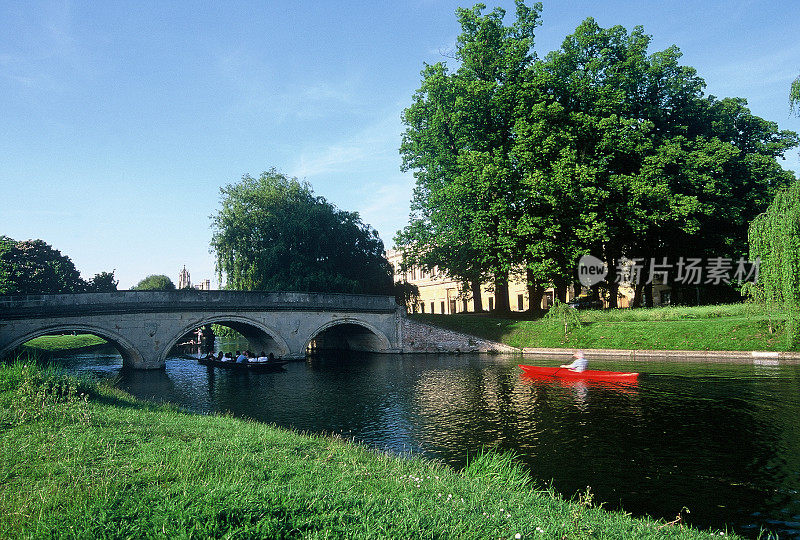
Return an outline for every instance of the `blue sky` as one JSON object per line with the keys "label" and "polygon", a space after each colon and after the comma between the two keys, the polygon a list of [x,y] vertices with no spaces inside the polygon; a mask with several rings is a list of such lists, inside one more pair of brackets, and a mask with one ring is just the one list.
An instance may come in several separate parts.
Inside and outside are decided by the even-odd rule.
{"label": "blue sky", "polygon": [[[166,274],[175,281],[184,264],[195,282],[209,277],[215,285],[213,256],[209,253],[210,217],[219,208],[219,188],[249,173],[254,176],[272,167],[310,182],[316,192],[343,209],[358,211],[391,248],[393,234],[406,223],[414,177],[400,172],[401,111],[410,104],[424,62],[447,61],[459,31],[454,11],[473,2],[431,1],[387,2],[0,2],[0,233],[18,240],[40,238],[69,256],[87,279],[99,271],[115,269],[121,288],[128,288],[149,274]],[[552,50],[589,15],[603,25],[641,26],[654,38],[651,52],[676,44],[683,53],[683,64],[695,67],[712,95],[746,97],[753,113],[778,123],[781,128],[800,131],[800,119],[788,115],[788,88],[800,69],[800,2],[742,1],[669,2],[650,0],[546,2],[535,46],[540,55]],[[787,169],[800,170],[797,149],[783,163]],[[487,3],[489,8],[504,6],[513,18],[513,2]]]}

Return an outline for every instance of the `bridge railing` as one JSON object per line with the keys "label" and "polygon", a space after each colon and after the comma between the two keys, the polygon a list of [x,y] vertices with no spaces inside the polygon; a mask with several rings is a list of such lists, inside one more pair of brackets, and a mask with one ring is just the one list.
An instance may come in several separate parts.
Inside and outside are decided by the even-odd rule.
{"label": "bridge railing", "polygon": [[0,319],[12,319],[42,316],[74,315],[108,313],[139,313],[217,310],[232,311],[328,311],[389,313],[395,311],[398,307],[393,297],[385,296],[330,293],[215,291],[180,290],[176,291],[120,291],[105,293],[81,293],[73,294],[0,296]]}

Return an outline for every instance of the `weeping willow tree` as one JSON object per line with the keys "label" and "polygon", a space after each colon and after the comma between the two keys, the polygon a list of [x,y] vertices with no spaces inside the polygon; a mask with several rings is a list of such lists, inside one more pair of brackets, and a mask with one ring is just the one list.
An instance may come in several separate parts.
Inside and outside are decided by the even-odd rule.
{"label": "weeping willow tree", "polygon": [[556,299],[553,305],[548,311],[544,317],[551,325],[560,327],[563,323],[565,337],[571,331],[581,328],[582,324],[580,318],[576,309],[571,306]]}
{"label": "weeping willow tree", "polygon": [[213,218],[211,248],[216,258],[217,273],[227,290],[284,291],[392,294],[392,269],[383,254],[383,244],[375,230],[361,221],[359,213],[340,210],[324,198],[315,195],[310,185],[270,168],[257,178],[246,175],[238,182],[221,188],[221,208]]}
{"label": "weeping willow tree", "polygon": [[750,260],[761,259],[757,290],[765,308],[770,311],[776,308],[784,310],[787,314],[787,330],[788,346],[795,349],[800,343],[800,182],[796,182],[779,192],[767,210],[751,222],[749,229]]}

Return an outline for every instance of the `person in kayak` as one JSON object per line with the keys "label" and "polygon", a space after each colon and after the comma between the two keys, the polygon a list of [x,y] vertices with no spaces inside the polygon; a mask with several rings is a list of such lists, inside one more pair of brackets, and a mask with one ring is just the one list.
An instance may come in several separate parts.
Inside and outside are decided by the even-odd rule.
{"label": "person in kayak", "polygon": [[575,372],[582,372],[586,370],[588,366],[588,361],[586,360],[582,351],[578,351],[573,354],[574,361],[570,364],[561,365],[560,368],[565,368]]}

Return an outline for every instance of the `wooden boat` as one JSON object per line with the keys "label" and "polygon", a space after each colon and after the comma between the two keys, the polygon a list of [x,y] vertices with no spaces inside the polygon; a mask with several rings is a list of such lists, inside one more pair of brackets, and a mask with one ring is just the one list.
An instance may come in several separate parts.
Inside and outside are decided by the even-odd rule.
{"label": "wooden boat", "polygon": [[536,377],[547,377],[573,379],[626,382],[635,381],[640,373],[633,372],[618,372],[594,370],[587,370],[580,372],[573,371],[567,368],[553,367],[544,367],[525,365],[519,365],[526,375]]}
{"label": "wooden boat", "polygon": [[199,364],[209,367],[217,367],[225,369],[248,371],[279,371],[289,362],[281,360],[275,360],[267,362],[244,362],[240,363],[234,362],[228,362],[203,358],[196,359]]}

